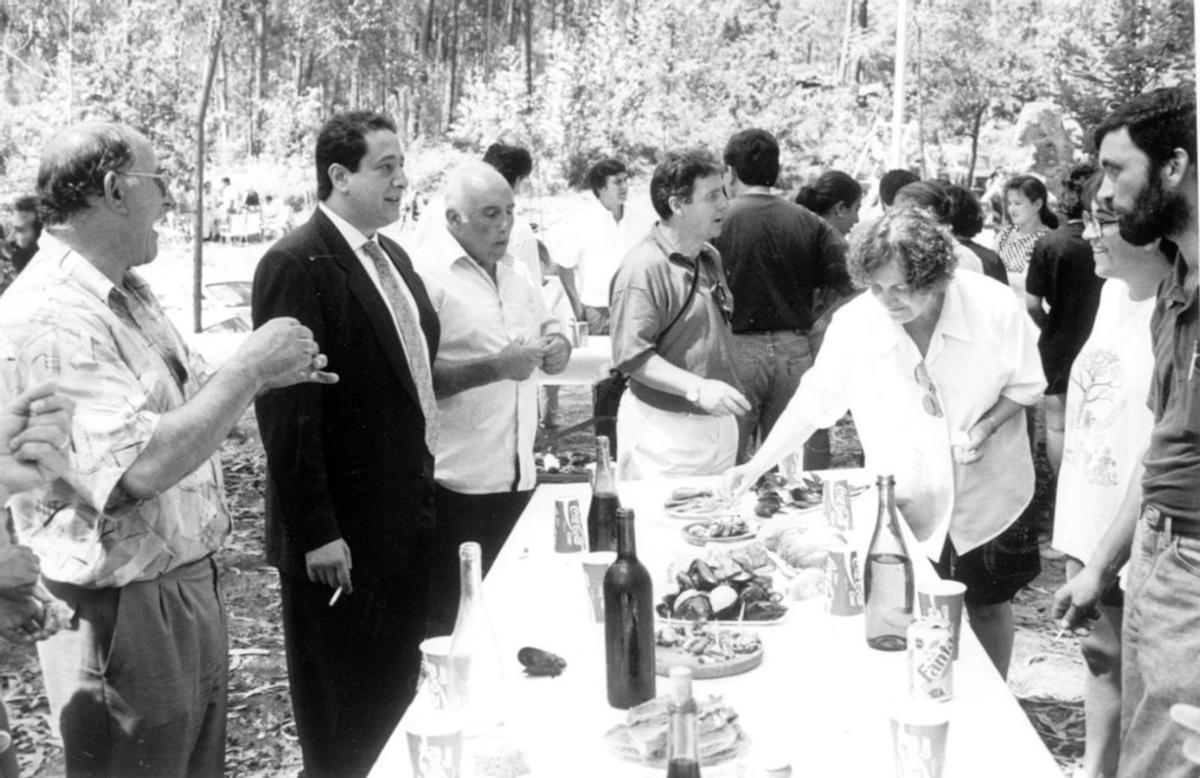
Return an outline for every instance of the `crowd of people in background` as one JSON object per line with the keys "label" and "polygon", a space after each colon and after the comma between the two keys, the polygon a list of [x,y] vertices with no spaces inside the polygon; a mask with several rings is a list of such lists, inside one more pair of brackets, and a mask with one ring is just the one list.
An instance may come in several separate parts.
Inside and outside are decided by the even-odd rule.
{"label": "crowd of people in background", "polygon": [[[1197,267],[1195,93],[1185,87],[1151,92],[1114,111],[1094,132],[1095,159],[1073,166],[1061,182],[1021,174],[990,186],[983,205],[969,188],[892,169],[877,184],[880,213],[863,214],[868,188],[844,171],[826,170],[792,196],[778,189],[782,150],[772,133],[755,127],[733,134],[719,156],[702,149],[663,149],[649,181],[649,203],[630,203],[628,165],[613,157],[593,161],[580,210],[543,238],[516,213],[516,200],[536,161],[528,149],[500,142],[450,172],[414,231],[397,228],[408,185],[396,124],[377,112],[338,113],[319,129],[315,152],[317,207],[301,222],[277,199],[221,181],[206,197],[204,240],[278,236],[254,272],[253,331],[229,362],[212,370],[190,350],[136,270],[158,255],[157,222],[177,204],[149,139],[123,124],[88,123],[64,130],[45,146],[34,196],[15,202],[1,260],[16,276],[0,301],[1,478],[17,535],[0,575],[0,635],[36,644],[69,775],[223,775],[229,646],[214,554],[231,531],[217,456],[221,441],[253,401],[266,455],[266,560],[277,569],[290,690],[306,776],[366,775],[414,694],[421,640],[453,628],[460,542],[478,541],[489,566],[532,496],[539,378],[568,368],[575,320],[610,338],[617,386],[617,470],[622,479],[720,475],[724,493],[735,499],[790,456],[811,470],[830,466],[829,428],[850,411],[870,470],[895,474],[897,502],[921,549],[941,576],[965,583],[968,621],[1001,676],[1007,675],[1013,641],[1012,597],[1040,572],[1034,465],[1038,410],[1058,487],[1052,545],[1067,556],[1068,582],[1054,595],[1054,616],[1077,634],[1088,667],[1086,776],[1194,775],[1168,713],[1174,703],[1200,704],[1194,661],[1200,617],[1200,336]],[[991,248],[977,242],[997,194],[1005,217]]]}

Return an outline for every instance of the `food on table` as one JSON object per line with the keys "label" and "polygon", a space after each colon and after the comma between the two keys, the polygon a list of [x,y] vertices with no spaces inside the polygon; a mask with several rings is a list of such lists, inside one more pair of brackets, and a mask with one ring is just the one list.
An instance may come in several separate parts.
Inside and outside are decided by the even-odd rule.
{"label": "food on table", "polygon": [[762,641],[756,632],[732,629],[709,623],[698,622],[692,624],[664,625],[659,628],[656,637],[656,661],[658,673],[665,676],[673,666],[689,667],[697,679],[722,677],[748,671],[761,663],[763,651]]}
{"label": "food on table", "polygon": [[710,488],[692,487],[677,487],[663,504],[669,516],[682,519],[695,518],[708,518],[717,515],[729,515],[735,511],[718,495]]}
{"label": "food on table", "polygon": [[810,568],[823,568],[829,549],[844,545],[847,539],[841,533],[825,524],[815,522],[801,525],[773,528],[763,534],[762,539],[767,549],[777,554],[789,566],[795,570]]}
{"label": "food on table", "polygon": [[555,677],[561,674],[566,666],[566,661],[554,653],[533,647],[524,647],[518,651],[517,658],[524,668],[527,675],[532,676],[544,676]]}
{"label": "food on table", "polygon": [[815,567],[801,570],[789,583],[787,588],[789,596],[794,600],[807,600],[822,594],[824,586],[825,573],[823,568]]}
{"label": "food on table", "polygon": [[752,538],[758,529],[759,524],[739,518],[727,516],[687,525],[683,528],[682,533],[687,541],[696,545],[702,545],[707,542],[734,542]]}
{"label": "food on table", "polygon": [[[658,767],[666,767],[669,714],[669,696],[664,695],[629,709],[624,723],[609,730],[604,737],[606,747],[620,757]],[[699,736],[699,749],[701,764],[706,766],[720,763],[738,756],[749,742],[737,721],[737,713],[718,696],[696,699]]]}
{"label": "food on table", "polygon": [[[807,510],[819,507],[823,504],[824,481],[815,474],[801,474],[799,481],[795,483],[789,483],[783,476],[776,472],[770,472],[763,475],[755,486],[755,491],[758,499],[755,508],[756,515],[764,518],[768,518],[787,509],[800,510]],[[854,486],[849,488],[850,495],[854,496],[864,491],[868,486]]]}
{"label": "food on table", "polygon": [[698,557],[669,565],[668,578],[672,585],[658,605],[657,612],[661,617],[685,620],[750,621],[777,621],[786,614],[787,608],[782,603],[783,593],[775,590],[769,574],[772,564],[762,544],[756,541],[744,547],[730,550],[708,548]]}

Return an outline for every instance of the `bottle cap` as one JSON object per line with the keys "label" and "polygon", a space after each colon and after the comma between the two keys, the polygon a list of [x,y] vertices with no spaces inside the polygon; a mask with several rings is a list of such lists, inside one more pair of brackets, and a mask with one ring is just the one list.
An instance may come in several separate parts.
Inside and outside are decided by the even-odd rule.
{"label": "bottle cap", "polygon": [[472,541],[461,543],[459,553],[460,559],[472,559],[479,560],[481,557],[481,547],[479,543]]}
{"label": "bottle cap", "polygon": [[692,699],[692,673],[689,668],[681,666],[671,667],[669,673],[670,695],[672,703],[681,705]]}

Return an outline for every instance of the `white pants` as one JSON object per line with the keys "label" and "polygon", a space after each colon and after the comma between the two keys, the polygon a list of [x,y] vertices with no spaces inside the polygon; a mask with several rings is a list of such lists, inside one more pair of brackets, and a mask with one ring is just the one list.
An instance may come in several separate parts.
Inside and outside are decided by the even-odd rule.
{"label": "white pants", "polygon": [[718,475],[735,465],[739,429],[734,417],[668,412],[657,409],[638,400],[630,390],[622,395],[617,417],[617,477],[621,480],[636,480],[669,477]]}

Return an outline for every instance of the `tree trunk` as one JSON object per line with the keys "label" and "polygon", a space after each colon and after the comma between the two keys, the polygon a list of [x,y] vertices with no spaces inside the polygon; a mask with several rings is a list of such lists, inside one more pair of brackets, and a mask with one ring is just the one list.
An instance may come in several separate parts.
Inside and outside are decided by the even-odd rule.
{"label": "tree trunk", "polygon": [[196,119],[196,191],[193,242],[193,327],[195,332],[200,332],[202,327],[203,249],[204,227],[204,204],[203,190],[206,149],[205,136],[205,121],[215,75],[220,57],[224,14],[229,0],[216,0],[210,21],[209,52],[205,76]]}
{"label": "tree trunk", "polygon": [[[846,7],[843,38],[837,61],[835,75],[835,81],[840,84],[844,84],[848,79],[850,68],[850,61],[851,43],[853,36],[855,20],[855,7],[858,0],[846,0]],[[810,59],[811,57],[811,38],[810,40]]]}
{"label": "tree trunk", "polygon": [[532,42],[533,12],[532,0],[525,0],[524,9],[524,32],[525,54],[527,95],[532,97],[534,91],[533,82],[532,49]]}
{"label": "tree trunk", "polygon": [[447,109],[444,119],[443,130],[447,129],[452,124],[458,100],[460,72],[460,33],[459,14],[460,0],[454,0],[452,5],[450,47],[450,72]]}
{"label": "tree trunk", "polygon": [[987,104],[985,101],[977,110],[973,119],[971,134],[971,147],[970,160],[967,175],[967,188],[974,191],[974,172],[977,162],[979,138],[983,117],[987,108]]}
{"label": "tree trunk", "polygon": [[484,75],[485,79],[489,79],[491,72],[491,60],[492,46],[491,37],[494,0],[486,0],[485,9],[485,14],[483,22],[483,57]]}
{"label": "tree trunk", "polygon": [[252,156],[256,157],[262,152],[262,130],[265,119],[265,87],[267,79],[268,27],[269,0],[258,0],[254,21],[256,66],[253,87],[253,125],[251,136],[254,140],[251,149]]}

